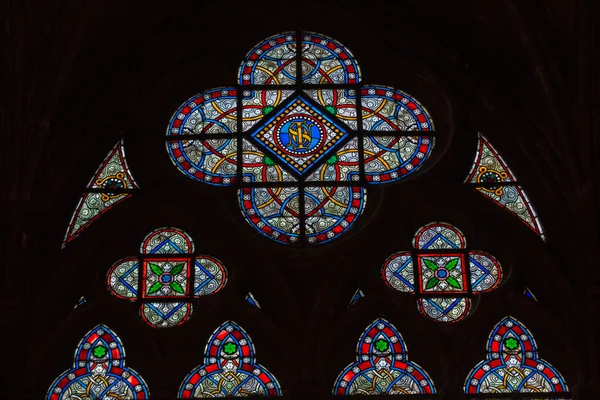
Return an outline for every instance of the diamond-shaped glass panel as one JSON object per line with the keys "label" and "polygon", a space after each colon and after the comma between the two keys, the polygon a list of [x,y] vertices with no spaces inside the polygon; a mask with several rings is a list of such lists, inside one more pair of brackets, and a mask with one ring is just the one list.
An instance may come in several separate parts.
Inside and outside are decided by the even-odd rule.
{"label": "diamond-shaped glass panel", "polygon": [[348,134],[344,129],[325,114],[318,111],[301,97],[297,98],[277,114],[268,119],[255,132],[253,136],[267,147],[277,157],[298,174],[302,174],[307,169],[328,154],[336,143],[347,138]]}

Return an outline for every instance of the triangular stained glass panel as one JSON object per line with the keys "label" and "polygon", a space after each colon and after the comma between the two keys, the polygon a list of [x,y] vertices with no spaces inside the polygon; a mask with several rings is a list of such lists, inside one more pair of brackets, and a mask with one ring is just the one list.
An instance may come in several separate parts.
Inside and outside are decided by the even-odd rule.
{"label": "triangular stained glass panel", "polygon": [[502,182],[504,183],[511,182],[516,182],[517,178],[496,150],[484,136],[478,133],[478,144],[476,156],[469,175],[466,180],[466,183],[481,183],[490,184]]}
{"label": "triangular stained glass panel", "polygon": [[74,307],[74,309],[75,309],[81,306],[87,302],[86,298],[83,296],[81,296],[77,303]]}
{"label": "triangular stained glass panel", "polygon": [[103,188],[112,189],[116,188],[121,189],[138,189],[139,187],[133,178],[126,162],[123,140],[120,140],[114,147],[97,170],[95,175],[90,181],[87,187],[96,189]]}
{"label": "triangular stained glass panel", "polygon": [[349,307],[353,305],[365,296],[362,290],[361,289],[357,289],[352,298],[350,302],[348,307]]}
{"label": "triangular stained glass panel", "polygon": [[523,293],[526,296],[531,299],[535,301],[538,301],[536,297],[531,290],[527,287],[526,287]]}
{"label": "triangular stained glass panel", "polygon": [[476,156],[471,170],[465,182],[476,185],[481,184],[481,186],[474,186],[477,191],[518,217],[537,234],[545,241],[546,240],[544,230],[535,210],[522,186],[517,184],[517,178],[496,150],[491,144],[483,135],[479,134],[478,146]]}
{"label": "triangular stained glass panel", "polygon": [[[63,248],[102,214],[116,204],[129,197],[131,193],[125,192],[126,190],[139,189],[139,187],[133,178],[126,162],[123,141],[121,140],[112,149],[99,167],[87,186],[88,189],[92,189],[95,191],[87,191],[82,195],[70,221],[63,243]],[[96,191],[99,189],[107,189],[104,191]]]}
{"label": "triangular stained glass panel", "polygon": [[253,306],[258,308],[262,308],[261,307],[257,301],[254,296],[251,292],[248,292],[248,293],[245,298],[246,301]]}

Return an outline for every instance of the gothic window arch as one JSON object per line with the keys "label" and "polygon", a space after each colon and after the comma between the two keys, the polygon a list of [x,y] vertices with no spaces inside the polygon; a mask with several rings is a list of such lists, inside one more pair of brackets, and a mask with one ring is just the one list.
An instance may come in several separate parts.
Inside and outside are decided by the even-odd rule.
{"label": "gothic window arch", "polygon": [[[330,242],[351,229],[366,207],[366,190],[422,173],[426,162],[436,150],[433,118],[425,106],[406,93],[388,86],[362,84],[360,67],[351,52],[338,42],[321,34],[287,32],[268,38],[252,49],[240,67],[237,85],[206,90],[184,102],[170,120],[165,141],[170,160],[185,177],[204,183],[206,193],[225,185],[236,189],[242,218],[263,236],[288,248],[307,247]],[[199,326],[192,317],[198,297],[219,292],[226,298],[230,263],[220,261],[222,254],[205,255],[200,239],[195,250],[196,236],[178,228],[161,228],[149,234],[144,243],[159,235],[154,249],[143,245],[138,254],[125,252],[106,266],[104,276],[116,311],[125,299],[136,305],[138,314],[149,326],[169,328],[164,332]],[[393,289],[417,294],[417,311],[435,321],[464,323],[467,315],[472,315],[471,298],[500,288],[505,275],[504,260],[483,250],[471,250],[458,223],[428,222],[444,220],[421,219],[422,229],[415,233],[399,227],[403,235],[415,235],[413,250],[392,255],[386,261],[373,258],[385,283]],[[421,367],[419,353],[409,356],[401,334],[404,327],[381,318],[371,324],[360,338],[355,361],[341,372],[333,387],[334,394],[439,394],[441,385]],[[284,395],[289,376],[280,378],[282,385],[268,369],[256,363],[251,337],[234,321],[221,324],[207,342],[206,348],[218,348],[215,353],[195,354],[197,361],[178,380],[177,398],[199,397],[207,393],[231,396],[250,394]],[[543,227],[515,175],[487,140],[480,135],[476,160],[466,182],[519,218],[544,239]],[[89,187],[81,201],[91,194],[127,197],[137,187],[124,160],[123,141],[110,152],[108,160],[122,153],[120,166],[130,181],[127,187]],[[253,308],[251,312],[269,313],[273,306],[257,292],[237,281],[236,294]],[[371,292],[360,284],[353,295],[343,298],[347,309],[363,308]],[[512,203],[502,196],[514,188],[518,198]],[[372,378],[387,370],[389,382],[382,378],[376,385]],[[67,243],[83,229],[74,230],[70,224]],[[223,342],[217,336],[226,330],[232,340]],[[106,160],[93,178],[95,182],[103,172]],[[205,282],[212,289],[199,293]],[[216,317],[197,316],[213,323]],[[73,218],[81,213],[79,205]],[[371,346],[366,351],[360,343]]]}
{"label": "gothic window arch", "polygon": [[549,363],[539,356],[539,350],[532,334],[523,323],[511,316],[507,316],[497,323],[491,332],[488,339],[486,359],[478,363],[471,371],[465,380],[464,389],[465,393],[480,395],[474,398],[485,398],[486,393],[535,393],[536,398],[552,398],[569,390],[562,375]]}

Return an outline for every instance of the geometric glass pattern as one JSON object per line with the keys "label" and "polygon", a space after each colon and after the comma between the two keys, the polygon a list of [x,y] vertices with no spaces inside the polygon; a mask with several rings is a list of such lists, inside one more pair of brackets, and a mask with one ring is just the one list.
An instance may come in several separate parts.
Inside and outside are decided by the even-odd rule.
{"label": "geometric glass pattern", "polygon": [[106,157],[88,184],[85,193],[80,199],[78,204],[73,214],[63,241],[62,249],[101,215],[116,204],[131,196],[132,191],[139,188],[132,176],[129,168],[126,162],[123,140],[120,140],[113,148]]}
{"label": "geometric glass pattern", "polygon": [[512,317],[508,316],[498,323],[489,335],[487,346],[487,358],[476,365],[469,374],[464,385],[464,391],[469,394],[504,393],[535,393],[534,397],[538,399],[547,398],[555,398],[556,394],[552,395],[543,395],[542,393],[568,392],[568,387],[559,372],[546,361],[538,357],[538,349],[532,334],[521,322]]}
{"label": "geometric glass pattern", "polygon": [[402,337],[395,327],[385,320],[380,318],[369,325],[362,334],[357,345],[357,360],[346,367],[339,375],[335,382],[333,390],[333,395],[390,395],[413,394],[435,394],[435,388],[432,380],[422,367],[408,359],[407,347]]}
{"label": "geometric glass pattern", "polygon": [[498,287],[502,279],[502,268],[497,259],[490,254],[479,250],[467,250],[466,238],[459,229],[447,223],[435,222],[426,225],[419,229],[413,239],[414,251],[402,251],[394,254],[385,261],[382,270],[382,278],[389,287],[398,291],[416,294],[418,309],[424,315],[439,322],[456,322],[468,316],[471,306],[472,295],[490,291]]}
{"label": "geometric glass pattern", "polygon": [[348,306],[349,307],[353,305],[365,296],[362,290],[360,289],[361,288],[357,289],[352,298]]}
{"label": "geometric glass pattern", "polygon": [[358,62],[347,48],[328,36],[311,32],[285,32],[268,38],[256,45],[247,55],[240,66],[237,87],[221,87],[208,90],[192,97],[178,108],[169,122],[166,134],[166,147],[171,160],[180,172],[197,181],[216,186],[232,186],[238,189],[238,203],[245,220],[263,236],[282,244],[309,246],[330,242],[352,228],[366,207],[368,185],[398,182],[421,168],[432,153],[435,142],[433,121],[424,106],[411,96],[392,87],[362,84]]}
{"label": "geometric glass pattern", "polygon": [[193,369],[183,381],[180,387],[178,398],[233,397],[262,396],[281,396],[280,385],[274,376],[264,367],[256,363],[254,346],[248,334],[234,322],[228,321],[217,328],[206,345],[204,353],[204,364]]}
{"label": "geometric glass pattern", "polygon": [[477,191],[498,205],[504,208],[521,219],[524,223],[544,240],[546,240],[545,233],[537,214],[530,200],[514,174],[500,155],[487,139],[478,132],[478,147],[474,162],[470,172],[465,182],[474,186]]}
{"label": "geometric glass pattern", "polygon": [[253,306],[259,308],[261,308],[260,305],[251,292],[248,292],[248,293],[245,298],[246,301]]}
{"label": "geometric glass pattern", "polygon": [[73,367],[67,370],[56,379],[49,388],[46,400],[73,400],[80,399],[90,400],[127,399],[149,399],[149,390],[147,385],[138,373],[125,365],[125,350],[119,337],[105,325],[98,325],[86,334],[77,347],[75,353]]}
{"label": "geometric glass pattern", "polygon": [[227,280],[227,272],[221,262],[212,256],[195,254],[193,241],[187,233],[175,228],[161,228],[150,233],[142,243],[139,257],[126,257],[113,264],[107,275],[107,284],[110,292],[119,298],[139,303],[140,316],[149,325],[156,328],[164,328],[180,325],[189,319],[193,311],[193,300],[199,297],[216,293],[223,288]]}

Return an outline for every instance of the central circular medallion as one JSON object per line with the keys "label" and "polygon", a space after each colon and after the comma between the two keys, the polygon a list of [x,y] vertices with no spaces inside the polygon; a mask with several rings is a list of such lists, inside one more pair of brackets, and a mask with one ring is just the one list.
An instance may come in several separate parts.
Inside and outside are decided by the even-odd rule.
{"label": "central circular medallion", "polygon": [[310,115],[302,114],[293,114],[287,116],[277,123],[275,130],[275,139],[277,147],[285,154],[297,156],[307,156],[315,153],[322,149],[326,139],[326,130],[322,123],[316,118]]}
{"label": "central circular medallion", "polygon": [[445,279],[448,277],[448,273],[447,269],[443,268],[438,268],[435,272],[435,276],[439,279]]}

